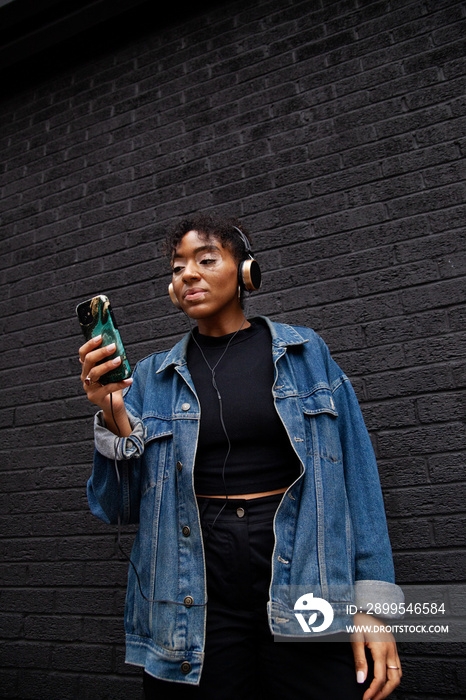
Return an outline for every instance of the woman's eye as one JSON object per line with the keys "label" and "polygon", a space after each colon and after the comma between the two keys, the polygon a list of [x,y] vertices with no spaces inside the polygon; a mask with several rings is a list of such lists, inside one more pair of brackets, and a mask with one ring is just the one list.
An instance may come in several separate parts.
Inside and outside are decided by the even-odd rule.
{"label": "woman's eye", "polygon": [[205,265],[209,265],[215,263],[216,261],[216,259],[211,259],[207,258],[202,260],[201,259],[201,264]]}
{"label": "woman's eye", "polygon": [[183,266],[176,266],[172,268],[172,270],[173,274],[177,274],[181,272],[183,268],[181,267]]}

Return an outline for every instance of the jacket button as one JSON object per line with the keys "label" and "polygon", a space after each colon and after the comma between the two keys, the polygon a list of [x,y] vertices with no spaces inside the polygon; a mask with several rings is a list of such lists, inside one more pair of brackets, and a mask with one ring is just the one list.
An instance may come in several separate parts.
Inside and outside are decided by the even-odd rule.
{"label": "jacket button", "polygon": [[182,409],[182,411],[189,411],[190,407],[190,404],[188,403],[183,403],[181,407]]}
{"label": "jacket button", "polygon": [[190,534],[190,530],[189,526],[184,526],[182,529],[182,534],[186,537],[188,537]]}
{"label": "jacket button", "polygon": [[192,596],[186,596],[183,601],[185,606],[187,607],[191,607],[194,603]]}
{"label": "jacket button", "polygon": [[176,469],[180,472],[182,471],[183,466],[181,462],[182,461],[178,461],[176,465]]}
{"label": "jacket button", "polygon": [[187,674],[191,671],[191,665],[189,662],[185,661],[181,663],[181,672],[186,675]]}

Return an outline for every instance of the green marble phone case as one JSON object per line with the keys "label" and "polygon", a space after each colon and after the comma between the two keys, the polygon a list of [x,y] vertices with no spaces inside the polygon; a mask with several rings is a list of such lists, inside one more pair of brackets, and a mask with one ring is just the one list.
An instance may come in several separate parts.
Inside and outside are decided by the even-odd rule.
{"label": "green marble phone case", "polygon": [[117,368],[106,373],[99,379],[102,384],[107,384],[115,382],[119,382],[131,376],[131,371],[129,363],[127,359],[126,352],[122,342],[108,298],[105,295],[101,294],[78,305],[76,310],[81,327],[85,338],[88,340],[98,335],[102,335],[102,344],[98,347],[103,347],[114,342],[117,348],[113,354],[96,364],[100,364],[116,357],[121,356],[122,362]]}

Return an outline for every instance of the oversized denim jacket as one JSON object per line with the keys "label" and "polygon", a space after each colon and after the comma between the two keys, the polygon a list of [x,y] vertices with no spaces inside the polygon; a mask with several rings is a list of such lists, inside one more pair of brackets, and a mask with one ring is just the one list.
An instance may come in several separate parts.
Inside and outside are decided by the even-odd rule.
{"label": "oversized denim jacket", "polygon": [[[404,598],[400,588],[394,584],[394,570],[377,468],[371,442],[354,392],[349,381],[331,357],[323,340],[311,329],[280,324],[258,318],[270,329],[275,373],[273,395],[276,408],[303,468],[300,475],[284,494],[274,519],[275,542],[268,609],[269,625],[273,634],[292,638],[307,635],[298,622],[294,606],[301,595],[310,593],[331,603],[335,618],[325,633],[339,632],[349,620],[346,607],[352,602],[361,610],[374,603],[399,602]],[[206,606],[206,591],[203,543],[193,481],[200,408],[186,360],[189,333],[170,351],[153,354],[136,364],[133,383],[124,396],[133,431],[128,438],[118,438],[104,427],[100,413],[95,420],[96,449],[93,472],[88,484],[88,500],[93,514],[109,523],[140,523],[131,555],[146,599],[140,593],[134,570],[130,566],[125,613],[126,662],[143,666],[149,674],[168,680],[199,684],[203,661]]]}

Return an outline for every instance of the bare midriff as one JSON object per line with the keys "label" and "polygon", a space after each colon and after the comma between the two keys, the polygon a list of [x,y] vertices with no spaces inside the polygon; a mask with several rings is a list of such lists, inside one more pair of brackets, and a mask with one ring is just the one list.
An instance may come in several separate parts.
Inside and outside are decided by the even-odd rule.
{"label": "bare midriff", "polygon": [[[286,492],[286,488],[269,491],[264,492],[233,495],[228,494],[228,499],[246,499],[246,500],[268,496]],[[205,498],[224,499],[227,497],[224,495],[208,495],[196,494],[196,496],[200,498]]]}

